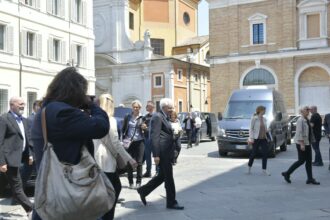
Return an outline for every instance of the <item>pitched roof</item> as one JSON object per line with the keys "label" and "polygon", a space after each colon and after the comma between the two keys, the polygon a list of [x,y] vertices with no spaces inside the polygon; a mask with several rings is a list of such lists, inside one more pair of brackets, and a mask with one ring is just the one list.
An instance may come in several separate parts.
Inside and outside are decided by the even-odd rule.
{"label": "pitched roof", "polygon": [[196,44],[203,45],[209,41],[209,35],[204,35],[206,36],[198,36],[190,38],[188,38],[178,43],[179,44],[175,47],[178,47],[192,45]]}

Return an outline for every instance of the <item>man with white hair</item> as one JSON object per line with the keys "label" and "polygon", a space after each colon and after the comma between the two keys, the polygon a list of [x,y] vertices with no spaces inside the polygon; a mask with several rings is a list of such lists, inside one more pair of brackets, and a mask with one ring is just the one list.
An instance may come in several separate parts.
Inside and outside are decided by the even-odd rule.
{"label": "man with white hair", "polygon": [[167,205],[168,210],[169,209],[181,210],[185,208],[179,205],[176,199],[176,194],[174,181],[173,174],[173,169],[172,162],[174,158],[174,150],[175,150],[173,130],[169,121],[170,120],[170,116],[173,110],[173,100],[166,98],[160,99],[160,112],[153,114],[150,123],[150,131],[151,147],[153,151],[153,155],[155,164],[159,166],[159,171],[157,175],[153,178],[146,184],[137,189],[143,204],[146,205],[146,196],[148,195],[155,189],[164,182],[165,182]]}
{"label": "man with white hair", "polygon": [[22,97],[12,97],[10,100],[10,109],[8,113],[3,114],[0,118],[0,172],[5,173],[8,181],[11,188],[14,199],[23,207],[29,216],[31,214],[33,205],[25,194],[23,190],[22,182],[19,170],[19,168],[24,161],[32,165],[33,160],[30,156],[27,131],[28,133],[27,120],[21,116],[24,111],[25,103]]}

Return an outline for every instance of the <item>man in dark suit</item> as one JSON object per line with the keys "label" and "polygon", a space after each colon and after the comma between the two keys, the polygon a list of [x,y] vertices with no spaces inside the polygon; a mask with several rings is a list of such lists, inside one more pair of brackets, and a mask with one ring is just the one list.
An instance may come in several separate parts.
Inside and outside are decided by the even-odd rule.
{"label": "man in dark suit", "polygon": [[176,199],[176,194],[174,181],[173,174],[173,169],[172,164],[174,157],[174,152],[175,148],[173,131],[170,122],[169,123],[170,115],[173,110],[173,100],[165,98],[160,101],[160,112],[153,114],[150,124],[150,133],[151,145],[153,152],[154,161],[156,165],[159,165],[159,173],[146,184],[137,189],[137,190],[144,205],[146,205],[146,198],[144,198],[165,181],[166,196],[167,200],[167,208],[172,209],[181,210],[185,208],[179,205]]}
{"label": "man in dark suit", "polygon": [[192,140],[193,132],[195,128],[195,121],[192,116],[190,112],[188,112],[187,115],[183,121],[184,125],[184,127],[187,137],[187,148],[191,148],[192,146]]}
{"label": "man in dark suit", "polygon": [[10,99],[10,111],[6,113],[0,117],[0,172],[5,173],[7,179],[11,188],[14,199],[23,207],[29,216],[31,213],[33,205],[24,193],[19,168],[21,165],[22,161],[28,161],[28,163],[32,164],[33,160],[30,156],[27,132],[27,123],[26,119],[22,117],[24,111],[25,103],[23,99],[19,97],[14,97]]}
{"label": "man in dark suit", "polygon": [[312,165],[315,166],[323,166],[322,154],[321,156],[321,154],[319,145],[322,137],[321,132],[322,134],[322,119],[318,112],[317,111],[317,107],[315,106],[311,106],[310,109],[310,111],[312,114],[310,121],[310,123],[312,127],[312,131],[314,135],[315,139],[315,142],[312,143],[312,146],[314,150],[315,154],[315,159]]}
{"label": "man in dark suit", "polygon": [[[325,115],[324,120],[324,125],[326,136],[328,137],[329,141],[330,144],[330,113],[329,113]],[[330,158],[330,147],[329,149],[329,160]],[[330,171],[330,164],[328,168]]]}
{"label": "man in dark suit", "polygon": [[[30,156],[31,155],[33,155],[33,159],[34,158],[34,151],[31,139],[31,134],[32,124],[34,120],[35,116],[37,112],[40,108],[40,100],[36,100],[33,104],[33,111],[29,117],[27,119],[27,132],[29,143]],[[26,185],[28,180],[30,179],[32,173],[35,168],[35,163],[34,159],[33,162],[32,164],[28,163],[31,161],[23,161],[23,163],[21,167],[20,168],[20,172],[23,185],[23,187],[24,189]]]}

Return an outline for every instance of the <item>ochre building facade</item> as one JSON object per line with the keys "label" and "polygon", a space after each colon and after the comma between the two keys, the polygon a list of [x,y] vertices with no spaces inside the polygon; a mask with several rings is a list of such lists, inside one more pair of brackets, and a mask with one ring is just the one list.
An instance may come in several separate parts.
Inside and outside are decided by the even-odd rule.
{"label": "ochre building facade", "polygon": [[300,106],[307,105],[317,105],[321,114],[330,113],[330,52],[329,43],[330,27],[329,4],[328,0],[238,0],[208,0],[210,9],[210,47],[212,112],[223,112],[227,102],[233,90],[255,86],[264,86],[277,89],[283,94],[289,114],[297,114]]}

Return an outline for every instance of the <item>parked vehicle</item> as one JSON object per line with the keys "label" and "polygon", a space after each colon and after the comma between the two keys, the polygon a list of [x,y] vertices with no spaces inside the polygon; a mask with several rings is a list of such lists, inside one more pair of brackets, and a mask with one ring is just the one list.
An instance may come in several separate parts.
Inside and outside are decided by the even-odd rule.
{"label": "parked vehicle", "polygon": [[298,115],[299,116],[295,116],[289,121],[289,125],[291,130],[291,137],[293,138],[295,136],[296,130],[296,123],[300,116]]}
{"label": "parked vehicle", "polygon": [[[200,140],[210,140],[215,141],[218,131],[218,122],[217,118],[215,114],[210,112],[193,112],[193,115],[197,115],[201,118],[202,122],[202,125],[200,129]],[[183,130],[184,128],[183,119],[187,116],[187,112],[181,112],[179,113],[178,114],[178,119],[180,120]],[[187,137],[184,131],[183,134],[181,138],[182,141],[187,141]]]}
{"label": "parked vehicle", "polygon": [[247,140],[249,136],[249,130],[251,118],[255,112],[257,106],[262,105],[266,107],[266,112],[264,116],[266,117],[273,141],[269,145],[269,153],[270,157],[275,157],[277,147],[280,147],[281,151],[286,151],[287,147],[287,144],[291,144],[291,133],[288,124],[288,117],[282,95],[275,90],[269,89],[241,89],[233,92],[228,102],[223,116],[219,122],[219,132],[217,137],[218,141],[218,148],[220,156],[226,156],[228,152],[247,152],[251,150],[247,143]]}

